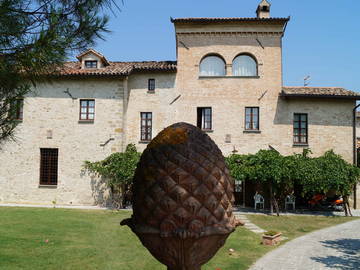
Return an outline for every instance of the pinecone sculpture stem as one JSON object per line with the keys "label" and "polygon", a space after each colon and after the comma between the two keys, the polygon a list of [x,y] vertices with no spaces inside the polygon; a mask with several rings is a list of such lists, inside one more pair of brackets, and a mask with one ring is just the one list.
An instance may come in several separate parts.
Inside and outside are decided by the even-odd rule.
{"label": "pinecone sculpture stem", "polygon": [[168,266],[168,270],[200,270],[202,265],[212,258],[238,224],[232,212],[233,192],[233,183],[221,152],[209,136],[196,127],[186,123],[177,123],[165,129],[156,136],[148,146],[142,155],[135,174],[133,190],[133,216],[129,220],[125,220],[120,224],[128,225],[139,238],[144,246],[148,248],[152,255],[164,264]]}

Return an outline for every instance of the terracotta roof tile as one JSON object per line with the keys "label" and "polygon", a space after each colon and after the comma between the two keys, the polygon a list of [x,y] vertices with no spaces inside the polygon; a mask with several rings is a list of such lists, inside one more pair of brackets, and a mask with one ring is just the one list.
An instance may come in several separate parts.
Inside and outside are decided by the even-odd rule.
{"label": "terracotta roof tile", "polygon": [[360,93],[344,89],[345,88],[333,87],[283,87],[280,95],[284,97],[312,97],[335,98],[356,99],[360,99]]}
{"label": "terracotta roof tile", "polygon": [[176,61],[146,61],[144,62],[109,62],[109,65],[102,68],[92,69],[88,68],[81,69],[81,62],[66,62],[63,67],[58,70],[54,75],[61,76],[125,76],[129,75],[134,72],[139,71],[157,71],[172,72],[176,71]]}

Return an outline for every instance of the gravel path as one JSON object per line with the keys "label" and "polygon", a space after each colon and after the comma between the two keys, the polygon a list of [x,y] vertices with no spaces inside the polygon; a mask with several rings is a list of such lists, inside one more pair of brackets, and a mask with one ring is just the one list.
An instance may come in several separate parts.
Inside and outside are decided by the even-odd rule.
{"label": "gravel path", "polygon": [[256,262],[249,270],[311,270],[319,270],[334,269],[349,270],[360,269],[360,220],[356,220],[329,228],[323,229],[306,235],[293,240],[270,252]]}

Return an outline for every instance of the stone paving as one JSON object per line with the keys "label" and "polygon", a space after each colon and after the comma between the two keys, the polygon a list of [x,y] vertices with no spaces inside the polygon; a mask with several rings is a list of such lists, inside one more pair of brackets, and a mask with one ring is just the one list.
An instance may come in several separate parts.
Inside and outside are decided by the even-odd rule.
{"label": "stone paving", "polygon": [[255,233],[257,233],[261,234],[265,232],[265,230],[259,227],[251,222],[250,221],[244,214],[240,214],[239,212],[234,212],[235,217],[245,223],[244,226],[246,228],[251,231]]}
{"label": "stone paving", "polygon": [[317,231],[295,239],[287,243],[268,253],[254,264],[249,270],[325,270],[330,269],[353,270],[360,269],[360,220],[353,221]]}

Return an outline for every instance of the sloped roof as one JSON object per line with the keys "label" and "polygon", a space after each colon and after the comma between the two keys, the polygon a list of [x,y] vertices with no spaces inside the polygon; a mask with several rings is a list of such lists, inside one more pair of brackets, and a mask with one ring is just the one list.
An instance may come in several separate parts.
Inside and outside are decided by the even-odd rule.
{"label": "sloped roof", "polygon": [[52,75],[59,76],[92,76],[97,77],[120,76],[127,76],[134,72],[141,71],[157,71],[172,72],[176,71],[176,61],[146,61],[142,62],[107,62],[110,64],[102,68],[92,69],[81,68],[81,62],[67,62]]}
{"label": "sloped roof", "polygon": [[301,98],[299,97],[328,98],[332,98],[355,99],[360,99],[360,93],[348,90],[343,88],[337,87],[283,87],[280,96],[285,97],[291,97],[295,98],[296,97]]}
{"label": "sloped roof", "polygon": [[86,55],[90,53],[91,53],[97,56],[103,61],[105,65],[109,65],[109,63],[107,59],[106,60],[105,56],[95,50],[91,48],[89,49],[88,49],[80,54],[76,56],[79,61],[81,61],[81,58]]}

